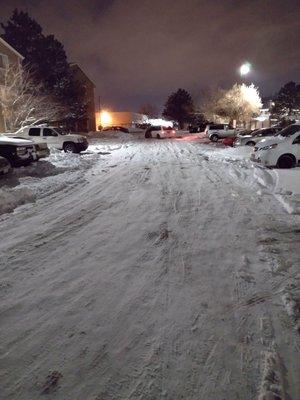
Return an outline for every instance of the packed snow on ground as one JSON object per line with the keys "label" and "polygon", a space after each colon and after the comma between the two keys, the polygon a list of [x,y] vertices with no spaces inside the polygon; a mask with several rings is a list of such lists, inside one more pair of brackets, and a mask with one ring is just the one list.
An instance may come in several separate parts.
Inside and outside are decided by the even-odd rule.
{"label": "packed snow on ground", "polygon": [[59,150],[52,149],[50,155],[47,159],[43,159],[26,167],[16,168],[9,174],[0,178],[0,214],[14,211],[18,206],[27,204],[46,197],[61,191],[67,191],[76,185],[83,184],[85,180],[84,173],[91,168],[97,159],[102,159],[118,146],[108,145],[100,143],[92,143],[87,152],[80,154],[67,154]]}
{"label": "packed snow on ground", "polygon": [[41,400],[48,397],[54,400],[139,399],[196,400],[277,398],[299,399],[300,385],[298,374],[300,367],[298,353],[300,342],[296,318],[289,305],[297,303],[297,289],[299,285],[299,217],[285,212],[267,188],[263,188],[254,175],[256,168],[236,150],[184,140],[93,140],[86,154],[76,155],[52,152],[49,159],[18,171],[15,177],[7,181],[5,191],[29,188],[37,200],[0,217],[0,357],[3,368],[1,375],[1,399]]}

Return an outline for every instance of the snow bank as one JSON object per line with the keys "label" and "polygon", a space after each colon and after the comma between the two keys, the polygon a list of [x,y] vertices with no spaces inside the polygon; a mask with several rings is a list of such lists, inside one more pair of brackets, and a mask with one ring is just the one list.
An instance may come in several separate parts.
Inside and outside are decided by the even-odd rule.
{"label": "snow bank", "polygon": [[292,214],[300,214],[300,167],[295,169],[287,170],[273,170],[273,172],[276,176],[275,196],[283,205],[288,212]]}
{"label": "snow bank", "polygon": [[263,186],[269,189],[270,191],[280,203],[281,203],[288,213],[293,214],[300,214],[300,168],[290,169],[274,169],[270,170],[263,168],[255,168],[255,176],[259,183]]}
{"label": "snow bank", "polygon": [[44,198],[57,192],[68,190],[77,185],[83,184],[85,180],[84,176],[86,171],[94,165],[96,159],[99,159],[99,150],[103,148],[95,145],[88,154],[69,154],[56,150],[51,150],[51,153],[47,160],[41,160],[26,167],[19,168],[15,168],[12,174],[0,180],[0,215],[14,211],[18,206],[35,202],[36,200]]}
{"label": "snow bank", "polygon": [[211,159],[216,159],[220,161],[238,161],[245,160],[249,161],[250,159],[250,155],[252,151],[252,147],[246,146],[241,146],[239,147],[214,147],[210,149],[204,150],[201,154],[203,153]]}
{"label": "snow bank", "polygon": [[247,184],[251,184],[253,178],[244,173],[243,172],[241,167],[252,165],[252,170],[254,170],[254,179],[260,183],[260,185],[264,187],[281,203],[288,213],[293,214],[300,214],[300,168],[288,169],[269,169],[258,166],[250,161],[250,155],[252,151],[252,147],[246,146],[239,146],[241,147],[230,148],[212,147],[208,149],[201,151],[202,154],[212,160],[235,164],[237,168],[229,169],[228,174],[237,173],[239,178],[242,178]]}

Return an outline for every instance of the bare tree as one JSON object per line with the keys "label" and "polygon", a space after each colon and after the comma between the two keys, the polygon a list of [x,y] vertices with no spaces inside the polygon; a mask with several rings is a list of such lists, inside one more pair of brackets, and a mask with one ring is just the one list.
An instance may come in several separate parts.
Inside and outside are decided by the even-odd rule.
{"label": "bare tree", "polygon": [[252,84],[248,86],[244,84],[236,84],[228,90],[218,89],[211,92],[204,103],[202,109],[207,119],[217,121],[223,120],[230,121],[235,121],[239,123],[245,123],[250,121],[252,117],[258,114],[262,104],[258,89]]}
{"label": "bare tree", "polygon": [[38,84],[34,82],[29,72],[19,66],[9,64],[3,71],[0,77],[0,107],[4,116],[7,131],[14,131],[23,126],[45,122],[51,122],[59,120],[65,115],[65,109],[55,101],[52,97],[45,93],[42,84]]}

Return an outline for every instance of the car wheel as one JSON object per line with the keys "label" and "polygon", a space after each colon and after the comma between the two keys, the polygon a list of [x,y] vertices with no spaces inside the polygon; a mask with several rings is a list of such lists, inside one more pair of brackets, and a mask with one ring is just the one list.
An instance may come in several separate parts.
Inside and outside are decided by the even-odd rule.
{"label": "car wheel", "polygon": [[255,146],[256,143],[252,141],[250,141],[245,144],[248,146]]}
{"label": "car wheel", "polygon": [[145,138],[148,139],[152,138],[151,132],[146,132],[145,134]]}
{"label": "car wheel", "polygon": [[210,140],[214,142],[217,142],[219,138],[217,134],[213,134],[210,136]]}
{"label": "car wheel", "polygon": [[288,155],[283,155],[278,159],[277,163],[277,167],[283,169],[287,169],[295,167],[296,163],[296,160],[294,156],[292,155],[290,155],[286,154]]}
{"label": "car wheel", "polygon": [[64,143],[63,148],[64,152],[69,153],[75,153],[77,152],[75,144],[71,142],[66,142],[68,143]]}
{"label": "car wheel", "polygon": [[157,134],[156,137],[157,139],[161,139],[161,138],[160,134]]}

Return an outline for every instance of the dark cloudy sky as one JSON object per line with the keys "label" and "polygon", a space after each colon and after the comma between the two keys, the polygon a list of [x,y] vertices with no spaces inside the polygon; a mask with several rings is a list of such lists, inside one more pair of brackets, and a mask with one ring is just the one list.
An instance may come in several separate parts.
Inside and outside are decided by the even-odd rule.
{"label": "dark cloudy sky", "polygon": [[47,34],[52,33],[63,43],[70,61],[79,63],[95,83],[103,104],[117,110],[137,110],[142,103],[148,102],[161,106],[169,93],[180,87],[187,88],[197,100],[202,88],[219,85],[227,87],[239,79],[237,69],[242,62],[248,60],[254,65],[251,80],[258,85],[263,95],[270,95],[283,84],[290,80],[300,81],[300,0],[100,0],[0,0],[0,21],[6,21],[16,7],[27,12],[41,24]]}

